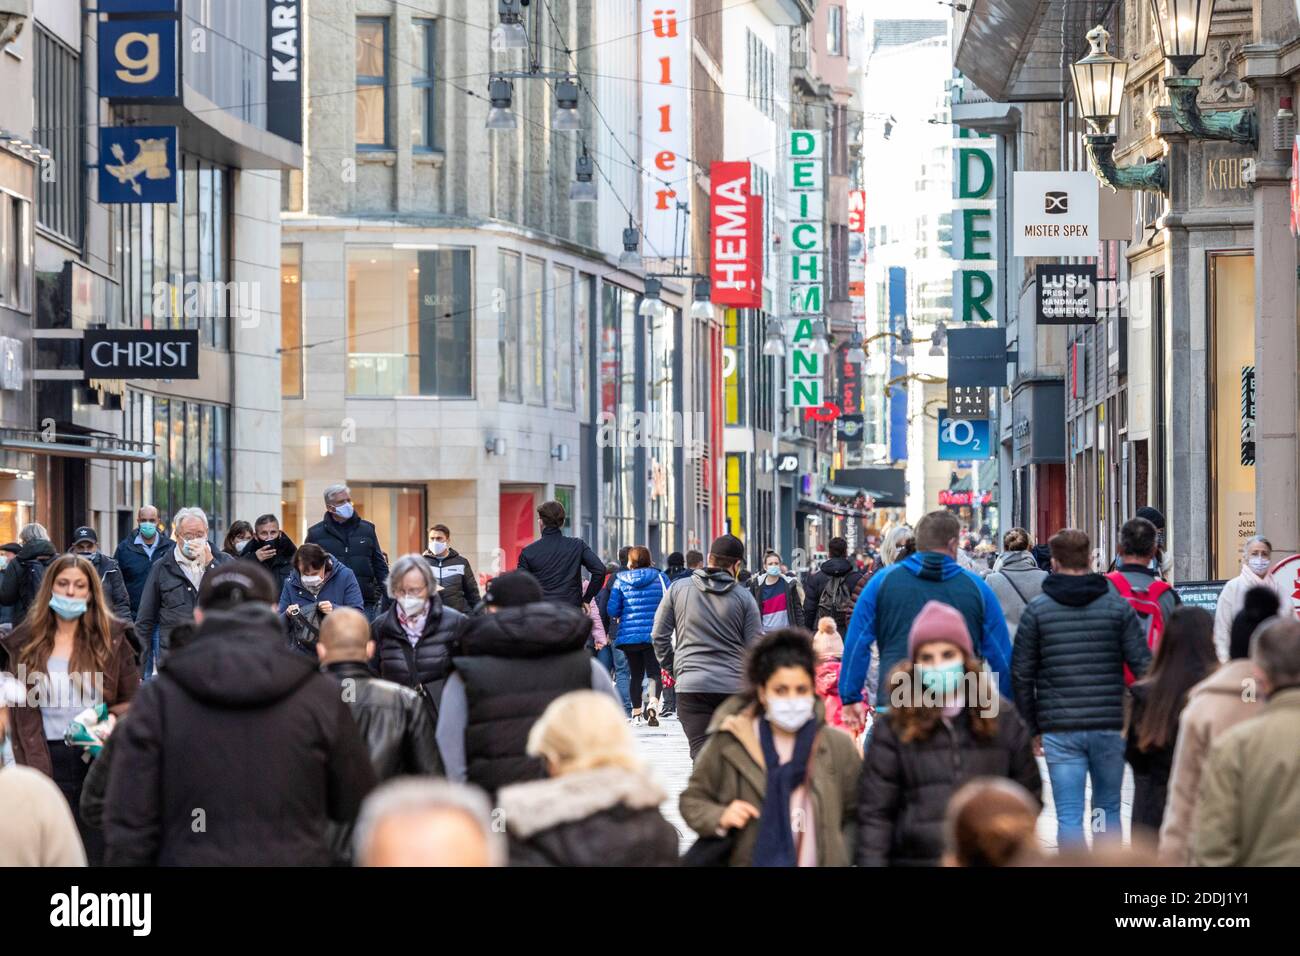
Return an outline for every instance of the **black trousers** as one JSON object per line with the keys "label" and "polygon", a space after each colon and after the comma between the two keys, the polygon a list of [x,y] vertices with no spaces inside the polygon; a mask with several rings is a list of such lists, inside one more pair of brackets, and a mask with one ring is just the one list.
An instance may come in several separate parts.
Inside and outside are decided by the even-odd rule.
{"label": "black trousers", "polygon": [[628,663],[629,671],[629,692],[633,710],[640,710],[642,706],[642,683],[645,678],[649,678],[654,682],[656,699],[662,697],[663,689],[659,664],[651,643],[619,646],[618,650],[623,653]]}
{"label": "black trousers", "polygon": [[690,693],[678,691],[676,695],[677,701],[677,716],[688,739],[691,758],[693,762],[707,741],[709,724],[717,707],[732,695],[724,693]]}
{"label": "black trousers", "polygon": [[86,824],[82,819],[80,809],[80,800],[82,789],[89,765],[82,760],[82,748],[68,746],[61,740],[51,740],[46,742],[51,758],[54,781],[69,803],[84,847],[89,865],[94,866],[102,865],[104,852],[103,836],[101,831]]}

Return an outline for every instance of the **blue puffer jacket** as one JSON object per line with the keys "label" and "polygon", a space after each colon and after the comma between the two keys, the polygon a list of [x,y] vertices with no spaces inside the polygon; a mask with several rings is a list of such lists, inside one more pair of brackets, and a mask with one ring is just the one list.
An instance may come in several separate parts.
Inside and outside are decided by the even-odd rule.
{"label": "blue puffer jacket", "polygon": [[610,619],[619,619],[619,624],[615,646],[650,644],[656,611],[667,590],[668,585],[662,573],[653,568],[639,568],[618,572],[609,598],[608,611]]}

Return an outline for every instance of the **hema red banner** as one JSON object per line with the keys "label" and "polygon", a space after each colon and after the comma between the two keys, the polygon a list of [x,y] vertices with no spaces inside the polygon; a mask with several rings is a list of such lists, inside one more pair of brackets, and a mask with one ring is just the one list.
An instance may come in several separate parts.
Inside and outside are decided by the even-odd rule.
{"label": "hema red banner", "polygon": [[741,162],[714,162],[710,166],[711,189],[711,299],[714,304],[742,308],[762,308],[762,198],[750,194],[751,175],[750,162]]}

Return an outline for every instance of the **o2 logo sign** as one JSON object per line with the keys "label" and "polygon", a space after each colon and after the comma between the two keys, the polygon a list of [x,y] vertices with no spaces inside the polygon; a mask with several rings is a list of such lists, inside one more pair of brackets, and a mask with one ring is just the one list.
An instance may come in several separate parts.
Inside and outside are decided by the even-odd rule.
{"label": "o2 logo sign", "polygon": [[992,458],[991,427],[989,419],[957,419],[949,417],[946,409],[940,409],[939,414],[939,426],[938,459],[942,461],[959,461],[979,459]]}

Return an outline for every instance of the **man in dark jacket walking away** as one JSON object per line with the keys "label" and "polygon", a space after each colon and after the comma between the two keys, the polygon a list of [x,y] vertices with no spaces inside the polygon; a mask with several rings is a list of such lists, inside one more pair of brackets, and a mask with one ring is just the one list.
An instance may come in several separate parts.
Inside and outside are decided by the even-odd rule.
{"label": "man in dark jacket walking away", "polygon": [[320,546],[351,569],[361,589],[367,618],[373,622],[383,609],[384,585],[389,575],[388,559],[380,547],[376,527],[356,514],[349,488],[344,484],[336,484],[327,488],[324,493],[326,513],[323,519],[308,530],[306,541]]}
{"label": "man in dark jacket walking away", "polygon": [[1016,636],[1011,663],[1016,708],[1036,742],[1035,750],[1046,758],[1058,823],[1058,845],[1083,844],[1085,778],[1091,777],[1092,795],[1091,829],[1095,835],[1121,836],[1120,794],[1124,768],[1124,665],[1140,678],[1152,662],[1142,628],[1130,605],[1112,589],[1103,575],[1091,573],[1091,545],[1083,531],[1066,528],[1049,541],[1053,571],[1043,583],[1043,593],[1025,608]]}
{"label": "man in dark jacket walking away", "polygon": [[[157,508],[147,505],[138,508],[136,533],[121,539],[113,556],[121,571],[128,593],[132,615],[136,615],[145,584],[154,563],[161,558],[173,544],[170,538],[162,532]],[[141,640],[148,644],[148,638],[142,635]]]}
{"label": "man in dark jacket walking away", "polygon": [[619,700],[605,668],[585,649],[593,622],[580,608],[544,601],[540,584],[525,571],[502,574],[487,583],[483,613],[470,617],[462,631],[452,673],[443,690],[437,725],[438,745],[448,779],[473,783],[492,794],[505,785],[546,776],[544,764],[525,752],[530,727],[552,701],[573,690],[599,690]]}
{"label": "man in dark jacket walking away", "polygon": [[[589,603],[600,592],[606,573],[604,564],[582,539],[565,537],[562,532],[567,512],[559,501],[547,501],[536,510],[542,527],[541,536],[521,551],[517,569],[531,574],[541,586],[546,600],[577,607]],[[591,577],[584,592],[581,576],[584,567]]]}
{"label": "man in dark jacket walking away", "polygon": [[278,588],[282,591],[293,569],[293,559],[296,551],[296,547],[290,537],[281,530],[277,516],[270,514],[265,514],[258,517],[254,525],[254,532],[256,539],[256,550],[250,555],[275,577]]}
{"label": "man in dark jacket walking away", "polygon": [[744,542],[732,535],[723,535],[713,541],[706,566],[695,571],[692,576],[673,583],[656,612],[652,637],[656,656],[675,684],[679,721],[688,740],[693,761],[707,741],[709,723],[717,706],[745,686],[744,661],[747,648],[761,632],[761,617],[757,603],[747,589],[737,584],[736,576],[744,563]]}
{"label": "man in dark jacket walking away", "polygon": [[[176,513],[175,526],[177,541],[153,566],[142,593],[135,630],[140,641],[146,641],[157,630],[158,642],[150,656],[156,668],[167,651],[173,628],[191,625],[202,581],[209,571],[234,560],[230,555],[212,550],[209,539],[208,521],[204,512],[197,508],[184,508]],[[150,670],[141,667],[144,680],[150,680]]]}
{"label": "man in dark jacket walking away", "polygon": [[[326,618],[315,646],[324,673],[338,681],[343,689],[342,699],[347,703],[367,748],[377,784],[400,775],[441,775],[433,721],[418,691],[374,677],[366,663],[373,654],[369,623],[359,610],[344,607],[336,610]],[[345,865],[351,862],[351,827],[346,824],[331,825],[330,840],[335,864]]]}
{"label": "man in dark jacket walking away", "polygon": [[48,565],[59,555],[46,530],[41,524],[31,523],[20,529],[19,542],[22,547],[17,556],[9,561],[0,577],[0,605],[12,607],[12,620],[15,626],[21,622],[37,593]]}
{"label": "man in dark jacket walking away", "polygon": [[816,632],[818,622],[822,617],[829,616],[835,619],[838,631],[845,634],[854,604],[854,594],[860,593],[862,580],[867,576],[866,572],[858,570],[848,558],[848,548],[846,538],[834,537],[828,543],[828,559],[821,564],[818,570],[808,578],[805,587],[805,599],[802,616],[803,624],[808,630]]}
{"label": "man in dark jacket walking away", "polygon": [[434,524],[430,530],[428,548],[423,555],[429,563],[439,584],[438,594],[444,604],[462,613],[469,613],[476,608],[480,601],[479,587],[473,571],[467,559],[450,546],[450,529],[445,524]]}
{"label": "man in dark jacket walking away", "polygon": [[104,821],[109,865],[327,865],[331,859],[325,831],[328,822],[351,823],[375,778],[361,735],[336,682],[320,672],[310,659],[285,651],[270,574],[249,560],[223,565],[204,579],[194,638],[166,662],[155,681],[142,689],[116,732]]}
{"label": "man in dark jacket walking away", "polygon": [[75,529],[69,551],[85,558],[92,563],[100,577],[104,591],[105,599],[116,617],[126,621],[133,621],[129,595],[121,571],[116,561],[99,551],[96,531],[87,525]]}

